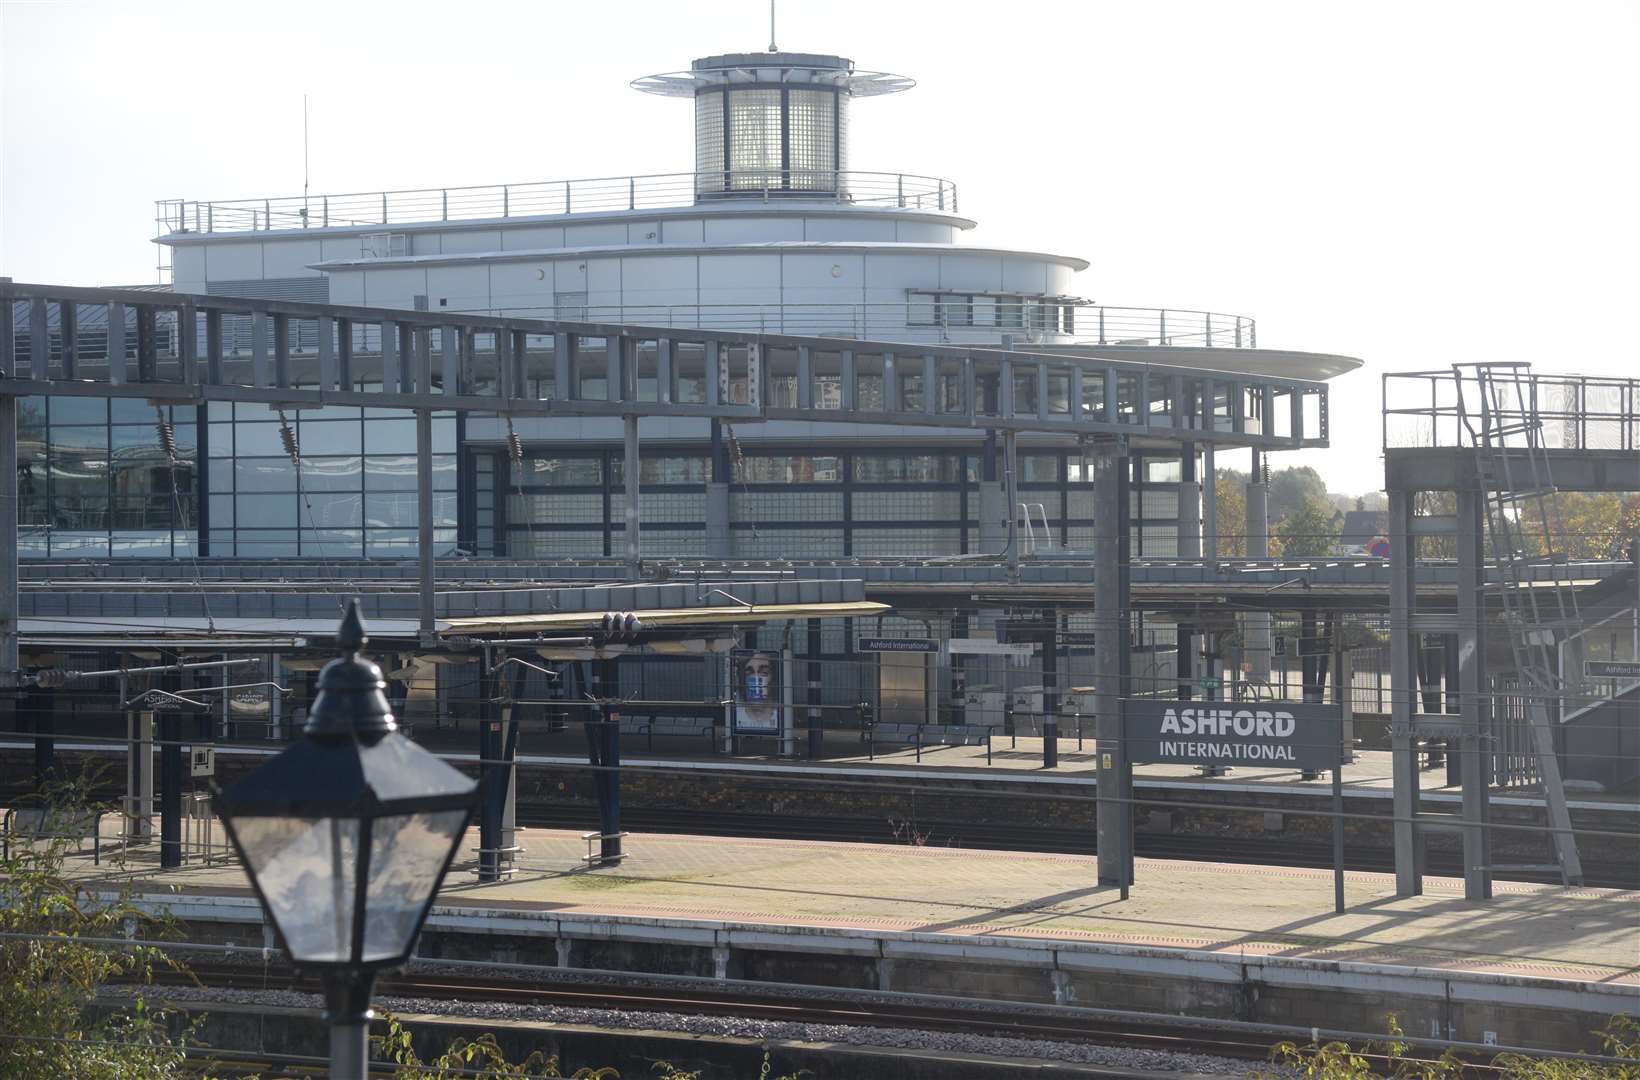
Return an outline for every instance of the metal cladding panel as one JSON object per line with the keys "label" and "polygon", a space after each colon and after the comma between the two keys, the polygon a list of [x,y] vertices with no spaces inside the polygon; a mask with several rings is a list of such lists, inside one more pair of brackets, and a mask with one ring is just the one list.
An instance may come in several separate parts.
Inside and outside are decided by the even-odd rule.
{"label": "metal cladding panel", "polygon": [[971,289],[977,292],[996,292],[1002,290],[1004,277],[1001,260],[997,257],[972,254],[955,253],[940,255],[936,280],[938,289]]}
{"label": "metal cladding panel", "polygon": [[692,304],[696,301],[698,280],[696,259],[692,256],[646,256],[626,256],[622,261],[622,285],[624,302],[628,304]]}
{"label": "metal cladding panel", "polygon": [[702,303],[713,304],[730,303],[751,304],[780,302],[780,256],[772,254],[749,254],[740,256],[728,255],[704,255],[700,257],[700,297]]}
{"label": "metal cladding panel", "polygon": [[427,274],[425,268],[408,269],[388,268],[367,270],[365,274],[365,286],[366,302],[372,306],[412,309],[414,296],[427,294]]}
{"label": "metal cladding panel", "polygon": [[[317,238],[307,239],[296,239],[264,240],[263,246],[261,274],[255,276],[270,278],[284,278],[321,274],[310,266],[322,259],[321,241]],[[213,278],[222,278],[213,265]]]}
{"label": "metal cladding panel", "polygon": [[1051,294],[1057,291],[1055,275],[1051,272],[1053,265],[1045,261],[1032,260],[1015,256],[1003,258],[1003,290],[1037,294]]}
{"label": "metal cladding panel", "polygon": [[[803,221],[804,232],[802,238],[810,242],[893,242],[904,238],[903,231],[909,223],[885,217],[869,216],[816,215]],[[933,242],[952,243],[952,229],[932,226],[938,233]]]}
{"label": "metal cladding panel", "polygon": [[[939,279],[940,255],[935,253],[897,253],[871,252],[866,255],[864,272],[867,284],[865,295],[867,302],[904,303],[906,288],[933,288]],[[987,257],[975,255],[976,260]]]}
{"label": "metal cladding panel", "polygon": [[747,217],[734,215],[720,218],[709,218],[704,221],[704,238],[707,243],[733,244],[804,240],[804,219],[797,217]]}
{"label": "metal cladding panel", "polygon": [[239,280],[263,277],[263,244],[259,241],[245,241],[243,242],[213,243],[202,246],[205,253],[205,280]]}
{"label": "metal cladding panel", "polygon": [[[483,252],[494,252],[502,249],[501,230],[466,230],[452,231],[436,234],[438,253],[445,254]],[[421,237],[417,236],[417,250],[421,249]]]}
{"label": "metal cladding panel", "polygon": [[172,247],[172,278],[174,287],[180,292],[203,291],[206,278],[206,262],[204,245],[181,245]]}
{"label": "metal cladding panel", "polygon": [[436,266],[427,268],[427,293],[430,309],[441,310],[441,300],[448,301],[443,307],[453,310],[484,310],[493,306],[494,301],[490,293],[489,277],[484,266]]}
{"label": "metal cladding panel", "polygon": [[627,244],[628,240],[625,221],[565,225],[564,230],[564,244],[569,247],[585,247]]}
{"label": "metal cladding panel", "polygon": [[664,223],[661,238],[663,243],[671,244],[694,243],[704,243],[705,225],[703,219],[671,219]]}
{"label": "metal cladding panel", "polygon": [[820,252],[782,255],[782,282],[786,303],[840,302],[857,303],[863,296],[865,257],[857,253],[835,252]]}
{"label": "metal cladding panel", "polygon": [[565,247],[565,231],[563,226],[532,226],[530,227],[509,227],[501,230],[500,241],[497,246],[500,250],[517,251],[557,248]]}
{"label": "metal cladding panel", "polygon": [[331,293],[331,302],[337,304],[363,306],[365,301],[364,296],[365,289],[364,273],[352,271],[333,272],[328,277]]}
{"label": "metal cladding panel", "polygon": [[584,259],[586,270],[586,290],[589,304],[595,307],[609,305],[620,305],[624,262],[619,258]]}
{"label": "metal cladding panel", "polygon": [[554,265],[548,260],[537,263],[500,262],[471,268],[477,273],[487,275],[487,290],[477,290],[488,294],[489,301],[484,306],[511,306],[522,304],[552,303],[555,289]]}
{"label": "metal cladding panel", "polygon": [[956,227],[937,222],[921,220],[901,220],[896,223],[895,241],[906,243],[912,242],[946,244],[955,243]]}
{"label": "metal cladding panel", "polygon": [[343,235],[345,236],[325,237],[320,239],[321,249],[321,261],[328,261],[360,258],[363,247],[361,239],[358,235]]}

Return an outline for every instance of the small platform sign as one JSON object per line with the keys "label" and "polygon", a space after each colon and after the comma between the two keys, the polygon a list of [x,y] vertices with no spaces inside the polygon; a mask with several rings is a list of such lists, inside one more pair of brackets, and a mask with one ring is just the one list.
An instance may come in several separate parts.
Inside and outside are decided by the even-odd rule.
{"label": "small platform sign", "polygon": [[1624,660],[1585,660],[1584,667],[1586,677],[1594,678],[1640,679],[1640,661]]}
{"label": "small platform sign", "polygon": [[937,653],[941,650],[939,642],[932,639],[918,638],[902,638],[862,637],[857,640],[856,651],[860,653]]}
{"label": "small platform sign", "polygon": [[1336,768],[1341,758],[1341,706],[1270,701],[1240,706],[1164,699],[1124,699],[1122,703],[1124,733],[1130,760],[1137,764],[1157,763],[1223,766],[1260,766],[1318,770]]}

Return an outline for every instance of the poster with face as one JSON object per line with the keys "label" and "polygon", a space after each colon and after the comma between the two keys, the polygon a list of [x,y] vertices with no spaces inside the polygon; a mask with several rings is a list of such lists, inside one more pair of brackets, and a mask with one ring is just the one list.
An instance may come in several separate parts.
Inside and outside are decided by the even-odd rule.
{"label": "poster with face", "polygon": [[732,654],[734,679],[733,696],[735,703],[734,729],[739,732],[779,733],[781,729],[781,712],[782,690],[780,683],[780,654],[750,650],[735,650]]}

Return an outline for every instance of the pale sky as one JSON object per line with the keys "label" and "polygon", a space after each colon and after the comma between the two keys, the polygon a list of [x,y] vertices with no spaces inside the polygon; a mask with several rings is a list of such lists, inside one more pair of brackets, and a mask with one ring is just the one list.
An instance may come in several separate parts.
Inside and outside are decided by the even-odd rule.
{"label": "pale sky", "polygon": [[[1490,358],[1532,361],[1544,370],[1633,375],[1640,369],[1640,124],[1640,2],[1159,2],[1155,0],[1011,4],[885,0],[781,0],[778,41],[783,50],[833,52],[919,80],[910,93],[855,103],[851,167],[938,175],[957,182],[971,242],[1086,256],[1094,266],[1078,277],[1078,294],[1109,304],[1201,308],[1256,317],[1261,345],[1356,355],[1367,367],[1333,384],[1333,448],[1272,460],[1316,465],[1334,490],[1358,492],[1380,487],[1380,374]],[[302,94],[309,94],[313,193],[688,171],[693,166],[689,104],[631,91],[630,78],[687,67],[693,57],[767,46],[767,5],[762,0],[550,2],[103,2],[0,0],[0,273],[25,281],[96,286],[154,281],[153,200],[286,196],[302,192]]]}

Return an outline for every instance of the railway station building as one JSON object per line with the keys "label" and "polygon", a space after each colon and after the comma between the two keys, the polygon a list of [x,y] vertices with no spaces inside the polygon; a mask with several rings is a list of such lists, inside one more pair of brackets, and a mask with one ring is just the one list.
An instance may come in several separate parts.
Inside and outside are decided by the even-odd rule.
{"label": "railway station building", "polygon": [[[221,734],[284,739],[297,727],[340,595],[361,593],[403,713],[427,726],[491,717],[503,698],[562,734],[589,693],[650,703],[651,720],[705,721],[712,748],[736,748],[735,733],[776,738],[779,754],[799,754],[798,733],[891,723],[1007,729],[1096,713],[1099,631],[1125,639],[1120,680],[1146,695],[1302,697],[1389,716],[1383,679],[1365,707],[1348,669],[1345,620],[1388,614],[1390,578],[1383,560],[1364,556],[1292,569],[1269,561],[1264,505],[1269,454],[1327,445],[1328,381],[1362,366],[1349,356],[1266,347],[1250,314],[1100,304],[1083,255],[1017,250],[981,240],[955,180],[857,169],[849,151],[850,114],[914,84],[837,56],[776,52],[714,55],[632,86],[691,104],[696,158],[690,171],[615,178],[223,201],[166,198],[156,205],[164,283],[147,291],[16,294],[1,353],[52,390],[17,397],[17,542],[23,670],[113,670],[130,654],[262,657],[264,678],[292,692],[221,702]],[[1418,680],[1457,694],[1451,582],[1426,577],[1438,614]],[[1210,478],[1230,463],[1251,474],[1245,517],[1220,515]],[[1221,536],[1245,536],[1248,558],[1229,566],[1217,554]],[[641,613],[642,631],[613,637],[599,618]],[[1124,568],[1122,591],[1094,575],[1099,557]],[[174,393],[132,397],[129,384],[182,384]],[[61,719],[64,697],[27,706]]]}

